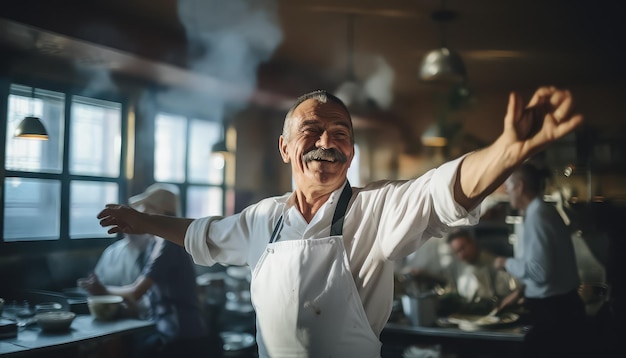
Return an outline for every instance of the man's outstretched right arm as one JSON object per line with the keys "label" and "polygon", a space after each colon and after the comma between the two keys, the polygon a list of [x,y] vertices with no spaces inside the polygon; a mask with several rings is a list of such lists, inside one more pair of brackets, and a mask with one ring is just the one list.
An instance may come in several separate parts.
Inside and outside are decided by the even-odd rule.
{"label": "man's outstretched right arm", "polygon": [[134,234],[150,234],[161,237],[178,245],[183,246],[186,232],[193,219],[143,213],[127,206],[112,204],[107,204],[105,208],[98,214],[97,218],[100,219],[100,225],[104,227],[109,227],[107,232],[111,234],[117,233]]}

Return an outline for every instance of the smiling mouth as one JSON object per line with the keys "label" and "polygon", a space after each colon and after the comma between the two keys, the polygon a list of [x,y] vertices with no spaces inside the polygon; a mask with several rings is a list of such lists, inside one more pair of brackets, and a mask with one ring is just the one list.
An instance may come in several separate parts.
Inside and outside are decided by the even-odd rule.
{"label": "smiling mouth", "polygon": [[317,161],[322,161],[334,163],[335,161],[335,159],[333,158],[314,157],[311,159]]}
{"label": "smiling mouth", "polygon": [[322,161],[332,163],[339,162],[344,163],[348,160],[342,153],[334,149],[325,149],[327,150],[319,148],[312,150],[303,155],[303,159],[306,163],[313,161]]}

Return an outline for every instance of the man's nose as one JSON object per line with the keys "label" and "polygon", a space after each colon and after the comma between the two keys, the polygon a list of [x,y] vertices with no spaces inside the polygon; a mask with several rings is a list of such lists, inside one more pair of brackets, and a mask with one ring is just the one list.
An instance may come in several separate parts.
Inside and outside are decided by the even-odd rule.
{"label": "man's nose", "polygon": [[322,132],[322,133],[317,141],[316,146],[319,148],[328,149],[333,147],[333,143],[331,137],[327,131]]}

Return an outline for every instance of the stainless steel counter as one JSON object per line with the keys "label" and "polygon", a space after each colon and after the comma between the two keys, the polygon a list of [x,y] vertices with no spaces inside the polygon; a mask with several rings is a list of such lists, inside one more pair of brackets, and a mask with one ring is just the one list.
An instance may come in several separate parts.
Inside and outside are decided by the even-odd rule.
{"label": "stainless steel counter", "polygon": [[383,349],[390,353],[383,355],[390,358],[402,357],[401,353],[404,349],[413,345],[439,345],[445,353],[454,353],[456,357],[520,357],[522,345],[528,329],[521,324],[491,329],[481,329],[473,331],[465,331],[456,327],[422,326],[416,326],[400,323],[388,323],[381,334],[381,340],[383,344]]}
{"label": "stainless steel counter", "polygon": [[89,315],[77,315],[68,331],[62,332],[47,333],[42,331],[37,325],[32,325],[19,330],[17,337],[9,338],[0,340],[0,356],[14,356],[21,355],[25,353],[35,353],[51,351],[62,348],[67,349],[83,343],[97,341],[116,336],[127,335],[155,329],[155,324],[151,321],[132,319],[123,319],[105,322],[96,320]]}

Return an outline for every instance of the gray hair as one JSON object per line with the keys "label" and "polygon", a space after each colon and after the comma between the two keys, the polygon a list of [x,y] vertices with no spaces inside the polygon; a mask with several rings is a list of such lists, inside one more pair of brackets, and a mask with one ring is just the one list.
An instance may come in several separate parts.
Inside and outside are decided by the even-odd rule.
{"label": "gray hair", "polygon": [[320,103],[327,103],[329,100],[338,104],[342,107],[346,114],[350,123],[351,139],[352,144],[354,144],[354,133],[351,116],[349,111],[347,107],[341,99],[330,93],[324,90],[316,90],[305,94],[298,97],[287,113],[284,122],[282,135],[285,140],[289,140],[290,129],[294,111],[295,111],[298,106],[304,102],[309,99],[313,99]]}

